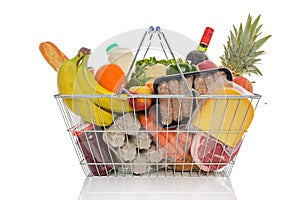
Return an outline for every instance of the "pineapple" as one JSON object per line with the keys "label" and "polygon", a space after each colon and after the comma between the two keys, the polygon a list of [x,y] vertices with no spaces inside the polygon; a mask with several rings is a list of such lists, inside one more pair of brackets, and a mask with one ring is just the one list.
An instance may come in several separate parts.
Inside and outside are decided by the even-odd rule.
{"label": "pineapple", "polygon": [[[231,70],[234,77],[240,77],[238,78],[234,78],[238,84],[242,82],[248,85],[247,87],[253,87],[250,81],[243,77],[244,73],[249,75],[254,74],[262,76],[262,73],[256,65],[262,60],[258,57],[265,53],[266,51],[260,50],[261,46],[272,36],[270,35],[266,36],[260,39],[258,38],[261,34],[260,30],[262,26],[258,24],[261,14],[252,22],[252,17],[249,13],[245,27],[241,23],[238,29],[233,25],[233,29],[228,37],[227,44],[228,45],[224,45],[224,54],[220,57],[222,66],[227,68]],[[252,88],[245,88],[252,92]]]}

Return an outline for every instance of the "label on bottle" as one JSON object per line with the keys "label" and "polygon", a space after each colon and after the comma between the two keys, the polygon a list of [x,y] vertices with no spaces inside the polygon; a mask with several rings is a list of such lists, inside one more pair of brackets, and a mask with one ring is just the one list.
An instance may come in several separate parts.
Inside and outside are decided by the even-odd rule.
{"label": "label on bottle", "polygon": [[200,43],[197,48],[199,51],[205,52],[207,50],[208,46],[202,43]]}
{"label": "label on bottle", "polygon": [[75,127],[73,127],[75,128],[71,130],[74,136],[78,136],[84,134],[85,132],[90,130],[93,129],[93,125],[91,123],[85,122],[81,124]]}

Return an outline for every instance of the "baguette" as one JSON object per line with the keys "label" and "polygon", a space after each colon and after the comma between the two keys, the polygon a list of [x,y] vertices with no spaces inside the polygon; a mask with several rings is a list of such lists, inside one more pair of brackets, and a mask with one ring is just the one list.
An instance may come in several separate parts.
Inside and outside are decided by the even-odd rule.
{"label": "baguette", "polygon": [[39,49],[42,55],[51,67],[56,71],[57,71],[63,61],[68,60],[68,57],[55,45],[51,42],[43,42],[39,45]]}

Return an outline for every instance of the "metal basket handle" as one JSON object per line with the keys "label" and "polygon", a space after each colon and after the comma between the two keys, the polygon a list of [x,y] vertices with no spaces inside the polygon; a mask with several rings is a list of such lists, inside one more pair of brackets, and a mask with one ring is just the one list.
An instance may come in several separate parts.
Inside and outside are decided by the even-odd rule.
{"label": "metal basket handle", "polygon": [[186,85],[190,96],[193,96],[193,90],[189,85],[183,73],[179,64],[176,59],[174,54],[164,33],[158,25],[155,29],[153,26],[150,26],[145,32],[143,35],[140,43],[134,57],[132,61],[129,69],[127,73],[123,83],[117,95],[119,95],[123,92],[122,91],[127,93],[128,94],[129,94],[128,90],[125,87],[127,79],[128,80],[135,63],[138,55],[147,35],[147,34],[151,34],[149,36],[147,48],[143,57],[143,59],[144,59],[148,52],[152,44],[151,41],[153,37],[154,34],[156,33],[159,39],[160,45],[163,52],[166,57],[166,59],[168,59],[167,52],[166,54],[165,48],[163,43],[165,43],[177,67],[182,79],[184,80],[185,84]]}
{"label": "metal basket handle", "polygon": [[[150,41],[151,41],[154,31],[154,30],[153,26],[150,26],[149,29],[147,29],[143,35],[140,43],[133,59],[130,66],[125,78],[122,85],[121,86],[119,91],[118,91],[117,95],[120,95],[122,92],[123,91],[128,94],[130,94],[128,90],[125,87],[127,79],[128,80],[132,70],[135,62],[136,62],[137,57],[144,42],[147,34],[151,33],[149,38],[149,42],[148,46],[147,51],[145,52],[147,52],[151,45]],[[146,55],[146,53],[145,53],[144,58]]]}
{"label": "metal basket handle", "polygon": [[[156,29],[158,33],[159,38],[161,38],[160,36],[161,34],[163,38],[171,54],[171,55],[175,62],[182,79],[183,79],[191,96],[193,95],[192,89],[190,87],[182,71],[180,65],[179,67],[179,63],[178,63],[170,46],[164,33],[165,32],[162,32],[159,26],[157,27],[156,28]],[[161,46],[165,54],[166,55],[165,51],[161,42]]]}

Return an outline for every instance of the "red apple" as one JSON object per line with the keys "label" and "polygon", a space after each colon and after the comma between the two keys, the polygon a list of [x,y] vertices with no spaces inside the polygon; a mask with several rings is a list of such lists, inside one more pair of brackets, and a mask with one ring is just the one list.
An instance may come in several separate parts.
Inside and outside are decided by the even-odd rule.
{"label": "red apple", "polygon": [[245,89],[252,93],[253,91],[253,86],[251,82],[246,78],[242,76],[236,76],[238,77],[234,77],[233,82],[234,82],[239,85],[243,87]]}
{"label": "red apple", "polygon": [[[152,102],[152,98],[146,98],[148,97],[142,98],[134,97],[129,99],[129,103],[135,110],[136,111],[146,110],[151,106]],[[148,95],[150,94],[151,96],[152,92],[151,89],[149,87],[145,86],[134,86],[129,88],[129,92],[132,94]]]}
{"label": "red apple", "polygon": [[198,64],[199,71],[200,70],[205,70],[218,68],[218,66],[216,64],[209,60],[206,60]]}

